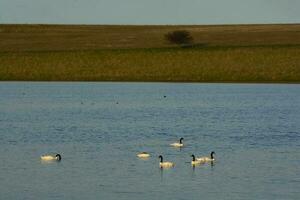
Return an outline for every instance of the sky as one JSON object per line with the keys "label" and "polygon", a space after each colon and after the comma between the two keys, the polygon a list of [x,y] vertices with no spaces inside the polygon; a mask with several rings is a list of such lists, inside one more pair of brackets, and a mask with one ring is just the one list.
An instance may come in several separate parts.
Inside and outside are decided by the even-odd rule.
{"label": "sky", "polygon": [[135,25],[144,24],[241,24],[281,23],[300,23],[300,0],[0,0],[0,24],[7,24],[11,23],[16,24],[22,23],[31,24],[131,24]]}

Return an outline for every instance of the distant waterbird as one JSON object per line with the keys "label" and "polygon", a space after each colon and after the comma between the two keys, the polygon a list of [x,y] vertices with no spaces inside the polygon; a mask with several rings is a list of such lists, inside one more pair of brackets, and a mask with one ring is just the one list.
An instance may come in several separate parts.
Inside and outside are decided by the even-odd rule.
{"label": "distant waterbird", "polygon": [[140,152],[142,153],[138,153],[137,156],[138,157],[144,159],[146,159],[150,157],[150,154],[146,152]]}
{"label": "distant waterbird", "polygon": [[53,155],[44,155],[40,157],[42,161],[61,161],[61,157],[62,158],[60,154],[56,154],[55,156]]}
{"label": "distant waterbird", "polygon": [[204,157],[196,158],[197,161],[204,162],[208,162],[215,161],[214,155],[215,153],[213,150],[210,155],[210,157]]}
{"label": "distant waterbird", "polygon": [[169,144],[172,146],[175,147],[183,147],[184,146],[182,140],[183,142],[184,138],[180,138],[179,143],[178,142],[176,143]]}
{"label": "distant waterbird", "polygon": [[176,165],[172,162],[164,162],[163,159],[162,155],[159,156],[160,160],[160,163],[159,164],[160,168],[170,168],[175,166]]}
{"label": "distant waterbird", "polygon": [[202,164],[206,163],[204,161],[200,160],[197,159],[193,153],[191,156],[192,158],[191,165],[194,166]]}

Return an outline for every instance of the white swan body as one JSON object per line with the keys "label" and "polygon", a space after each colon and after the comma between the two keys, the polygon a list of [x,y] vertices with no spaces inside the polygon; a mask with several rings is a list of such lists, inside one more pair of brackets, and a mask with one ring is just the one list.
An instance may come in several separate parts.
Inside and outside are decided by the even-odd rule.
{"label": "white swan body", "polygon": [[169,168],[174,167],[174,163],[170,162],[160,162],[160,167],[163,168]]}
{"label": "white swan body", "polygon": [[194,165],[192,166],[203,164],[204,162],[196,160],[195,161],[191,161],[191,165]]}
{"label": "white swan body", "polygon": [[138,152],[137,157],[142,158],[149,158],[150,156],[150,154],[146,152],[140,152],[142,153],[139,153]]}
{"label": "white swan body", "polygon": [[201,158],[196,158],[196,161],[203,162],[208,162],[216,160],[213,158],[213,159],[209,157],[199,157]]}
{"label": "white swan body", "polygon": [[176,165],[172,162],[163,162],[163,157],[160,155],[159,157],[161,160],[159,164],[160,168],[170,168],[175,166]]}
{"label": "white swan body", "polygon": [[171,146],[176,147],[183,147],[184,146],[182,142],[182,140],[185,138],[180,138],[179,143],[178,142],[170,144]]}
{"label": "white swan body", "polygon": [[170,146],[177,147],[183,147],[183,144],[177,143],[173,143],[169,145],[172,145]]}
{"label": "white swan body", "polygon": [[61,155],[59,154],[54,155],[56,156],[52,155],[44,155],[40,157],[42,161],[60,161],[61,159]]}
{"label": "white swan body", "polygon": [[211,156],[209,157],[204,157],[196,158],[196,161],[205,162],[210,162],[215,161],[215,160],[214,156],[215,152],[211,152]]}

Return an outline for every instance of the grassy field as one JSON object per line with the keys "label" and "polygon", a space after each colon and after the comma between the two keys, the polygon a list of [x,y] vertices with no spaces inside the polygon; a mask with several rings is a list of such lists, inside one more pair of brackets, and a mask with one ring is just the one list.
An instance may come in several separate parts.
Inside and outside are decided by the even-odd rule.
{"label": "grassy field", "polygon": [[[300,24],[290,25],[246,25],[200,26],[112,26],[32,25],[0,25],[0,80],[63,81],[174,81],[197,82],[300,82]],[[164,40],[164,34],[174,30],[188,30],[195,40],[195,48],[181,48],[170,44]]]}

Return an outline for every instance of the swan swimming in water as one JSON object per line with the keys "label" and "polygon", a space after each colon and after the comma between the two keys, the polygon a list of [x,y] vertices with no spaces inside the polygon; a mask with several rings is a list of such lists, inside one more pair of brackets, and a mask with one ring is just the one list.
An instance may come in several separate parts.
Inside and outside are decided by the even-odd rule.
{"label": "swan swimming in water", "polygon": [[180,138],[179,143],[178,142],[170,144],[171,146],[176,147],[183,147],[183,143],[181,142],[185,139],[184,138]]}
{"label": "swan swimming in water", "polygon": [[213,150],[210,155],[210,157],[204,157],[196,158],[197,161],[204,162],[208,162],[215,161],[214,155],[215,153]]}
{"label": "swan swimming in water", "polygon": [[169,168],[174,167],[174,163],[170,162],[163,162],[163,158],[161,154],[159,157],[160,159],[160,163],[159,164],[160,168]]}
{"label": "swan swimming in water", "polygon": [[204,163],[204,161],[200,160],[199,161],[197,157],[197,160],[194,154],[191,155],[192,159],[191,164],[192,166],[199,165]]}
{"label": "swan swimming in water", "polygon": [[142,153],[138,153],[137,156],[137,157],[141,158],[145,158],[143,159],[148,158],[150,157],[150,154],[146,152],[140,152]]}
{"label": "swan swimming in water", "polygon": [[50,155],[45,155],[41,156],[41,160],[44,161],[60,161],[61,159],[61,155],[59,154],[54,155],[56,156]]}

